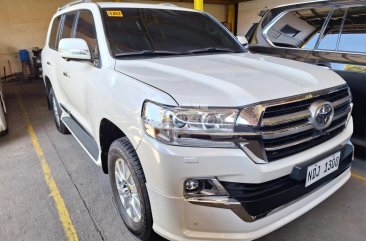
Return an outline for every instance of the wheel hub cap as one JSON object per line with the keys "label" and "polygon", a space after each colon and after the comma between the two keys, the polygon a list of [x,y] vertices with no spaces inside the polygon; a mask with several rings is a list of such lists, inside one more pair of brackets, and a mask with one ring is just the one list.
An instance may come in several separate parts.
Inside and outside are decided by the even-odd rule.
{"label": "wheel hub cap", "polygon": [[115,177],[117,188],[121,202],[122,202],[123,207],[130,218],[135,222],[139,222],[141,219],[141,206],[140,197],[138,193],[136,188],[135,181],[126,162],[122,159],[118,159],[115,164]]}
{"label": "wheel hub cap", "polygon": [[60,118],[59,111],[57,105],[57,103],[55,97],[53,97],[52,100],[54,113],[57,124],[60,125]]}

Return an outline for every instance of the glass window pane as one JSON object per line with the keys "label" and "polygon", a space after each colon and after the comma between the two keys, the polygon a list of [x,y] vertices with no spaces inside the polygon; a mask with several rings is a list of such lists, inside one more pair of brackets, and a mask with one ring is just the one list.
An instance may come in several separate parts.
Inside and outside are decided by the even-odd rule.
{"label": "glass window pane", "polygon": [[341,37],[338,50],[339,51],[366,53],[366,7],[356,7],[348,9],[347,15]]}
{"label": "glass window pane", "polygon": [[98,58],[98,49],[96,35],[94,20],[92,15],[90,12],[82,11],[81,11],[79,15],[79,17],[76,30],[76,36],[74,37],[84,39],[87,43],[92,54],[93,58]]}
{"label": "glass window pane", "polygon": [[76,14],[77,13],[68,13],[67,15],[66,13],[65,19],[63,25],[62,33],[60,39],[67,38],[72,38],[72,29],[74,22]]}
{"label": "glass window pane", "polygon": [[103,11],[107,35],[111,50],[114,54],[147,50],[183,52],[206,48],[228,49],[233,51],[242,52],[241,47],[226,31],[222,25],[214,21],[205,14],[196,12],[161,9],[142,9],[126,8],[124,9],[113,9],[116,12],[120,12],[122,16],[118,17],[108,15],[111,9],[107,9]]}
{"label": "glass window pane", "polygon": [[58,17],[56,17],[53,22],[52,25],[51,31],[49,39],[49,47],[57,50],[58,44],[56,41],[57,41],[57,36],[59,25],[60,20],[60,16]]}
{"label": "glass window pane", "polygon": [[328,24],[321,39],[319,44],[318,49],[335,51],[337,46],[338,38],[339,40],[339,35],[345,12],[345,10],[343,9],[335,9],[333,12]]}
{"label": "glass window pane", "polygon": [[319,8],[315,9],[304,9],[296,11],[288,12],[271,27],[268,31],[267,35],[273,44],[277,46],[284,47],[300,48],[309,49],[313,49],[317,41],[319,34],[324,23],[331,9],[329,8]]}

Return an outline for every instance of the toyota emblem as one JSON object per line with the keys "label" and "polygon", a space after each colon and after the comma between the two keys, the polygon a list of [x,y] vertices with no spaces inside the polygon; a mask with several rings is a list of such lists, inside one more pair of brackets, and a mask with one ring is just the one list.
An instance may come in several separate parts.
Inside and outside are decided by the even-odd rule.
{"label": "toyota emblem", "polygon": [[328,127],[332,122],[334,114],[334,109],[331,103],[327,101],[320,101],[322,100],[314,102],[309,109],[311,114],[310,121],[314,127],[314,128],[318,130],[322,130]]}

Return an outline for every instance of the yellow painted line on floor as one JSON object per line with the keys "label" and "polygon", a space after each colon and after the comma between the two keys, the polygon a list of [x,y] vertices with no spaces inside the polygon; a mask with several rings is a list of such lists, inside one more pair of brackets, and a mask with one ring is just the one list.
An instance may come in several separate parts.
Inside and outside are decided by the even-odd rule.
{"label": "yellow painted line on floor", "polygon": [[358,174],[352,173],[352,175],[351,173],[352,177],[360,180],[366,182],[366,177]]}
{"label": "yellow painted line on floor", "polygon": [[47,184],[51,192],[51,196],[53,197],[59,217],[63,227],[65,234],[67,237],[68,241],[78,241],[78,237],[74,226],[69,213],[67,209],[64,201],[60,193],[56,183],[52,175],[51,171],[38,140],[27,111],[19,94],[18,91],[16,92],[19,105],[23,113],[27,123],[27,127],[28,133],[30,137],[34,148],[39,158],[43,173]]}

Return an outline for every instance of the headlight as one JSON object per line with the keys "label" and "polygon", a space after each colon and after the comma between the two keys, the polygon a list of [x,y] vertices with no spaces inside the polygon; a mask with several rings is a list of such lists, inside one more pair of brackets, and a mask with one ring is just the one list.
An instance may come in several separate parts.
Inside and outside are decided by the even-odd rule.
{"label": "headlight", "polygon": [[[254,122],[251,115],[246,115],[240,114],[241,123],[236,124],[239,114],[240,109],[220,108],[187,108],[166,106],[149,101],[146,101],[142,111],[142,117],[145,130],[147,134],[159,141],[167,144],[185,146],[217,147],[236,148],[235,142],[242,140],[248,135],[253,135],[251,128]],[[236,131],[237,128],[243,128],[245,133]],[[247,122],[244,120],[247,118]]]}

